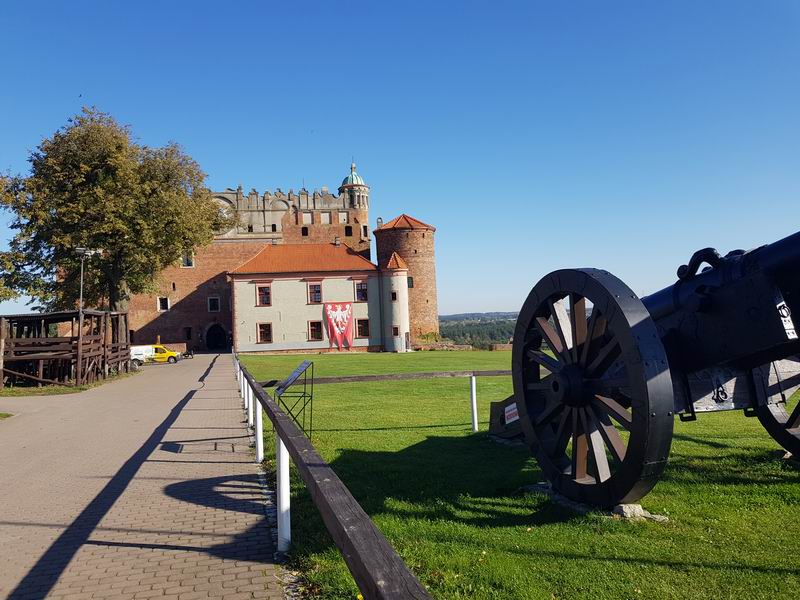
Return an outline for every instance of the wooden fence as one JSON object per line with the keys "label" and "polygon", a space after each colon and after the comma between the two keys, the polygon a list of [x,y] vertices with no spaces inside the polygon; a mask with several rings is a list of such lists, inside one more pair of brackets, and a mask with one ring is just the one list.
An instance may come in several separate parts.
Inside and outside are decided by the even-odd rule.
{"label": "wooden fence", "polygon": [[38,385],[46,384],[77,385],[94,382],[107,377],[112,372],[127,372],[130,367],[130,344],[128,338],[128,313],[84,310],[6,316],[0,317],[0,381],[3,385],[34,382]]}
{"label": "wooden fence", "polygon": [[253,427],[256,441],[256,459],[259,463],[264,457],[262,409],[272,423],[276,434],[278,533],[278,551],[287,551],[291,540],[289,510],[289,457],[294,464],[337,547],[341,553],[357,585],[367,600],[378,599],[393,600],[430,598],[424,587],[412,573],[332,469],[320,456],[310,441],[263,387],[251,375],[234,354],[233,359],[240,390],[247,412],[248,423]]}

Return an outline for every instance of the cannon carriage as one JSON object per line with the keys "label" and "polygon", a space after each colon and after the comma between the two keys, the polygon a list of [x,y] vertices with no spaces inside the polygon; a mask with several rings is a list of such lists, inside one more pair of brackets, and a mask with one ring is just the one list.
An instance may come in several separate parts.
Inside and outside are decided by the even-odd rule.
{"label": "cannon carriage", "polygon": [[512,356],[513,398],[524,438],[555,491],[574,500],[604,506],[637,501],[653,488],[667,465],[675,417],[691,421],[704,412],[741,409],[748,416],[757,417],[771,436],[786,450],[800,457],[800,406],[788,402],[800,385],[800,343],[791,314],[800,314],[800,237],[800,233],[750,251],[733,251],[724,256],[709,248],[698,251],[679,270],[677,283],[642,299],[611,273],[596,269],[568,269],[551,272],[533,287],[517,319]]}

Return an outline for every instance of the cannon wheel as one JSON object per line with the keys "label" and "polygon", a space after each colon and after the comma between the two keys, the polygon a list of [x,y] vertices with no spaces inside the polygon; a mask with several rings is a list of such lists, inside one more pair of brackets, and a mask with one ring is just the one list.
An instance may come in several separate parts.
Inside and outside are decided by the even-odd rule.
{"label": "cannon wheel", "polygon": [[[788,399],[791,394],[782,393],[778,384],[770,385],[768,392],[771,395],[780,393],[783,397],[779,403],[756,403],[756,414],[760,422],[773,439],[792,455],[795,459],[800,459],[800,402]],[[779,368],[773,363],[767,366],[771,374]],[[800,357],[793,357],[788,360],[800,363]]]}
{"label": "cannon wheel", "polygon": [[638,297],[619,279],[604,271],[593,269],[572,269],[553,272],[536,284],[523,305],[515,329],[512,360],[513,383],[521,425],[528,445],[554,490],[572,500],[602,506],[634,502],[653,489],[666,465],[673,432],[673,390],[666,354],[650,315]]}

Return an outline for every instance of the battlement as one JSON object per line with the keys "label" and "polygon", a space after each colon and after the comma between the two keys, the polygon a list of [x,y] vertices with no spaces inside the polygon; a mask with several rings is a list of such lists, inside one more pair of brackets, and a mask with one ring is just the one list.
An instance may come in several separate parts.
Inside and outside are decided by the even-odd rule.
{"label": "battlement", "polygon": [[319,189],[309,190],[302,188],[296,192],[292,189],[285,193],[280,187],[273,191],[267,191],[260,193],[254,189],[245,195],[241,186],[236,189],[229,188],[221,192],[212,192],[212,196],[230,205],[239,211],[256,210],[286,210],[292,207],[304,210],[318,210],[360,208],[366,208],[366,197],[359,197],[358,202],[352,202],[349,193],[337,194],[330,192],[326,186]]}

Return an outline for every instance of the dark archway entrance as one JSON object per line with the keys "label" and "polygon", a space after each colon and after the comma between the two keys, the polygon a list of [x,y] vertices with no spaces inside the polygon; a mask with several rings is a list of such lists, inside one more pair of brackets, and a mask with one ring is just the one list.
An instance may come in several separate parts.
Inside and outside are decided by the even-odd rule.
{"label": "dark archway entrance", "polygon": [[219,324],[214,324],[207,330],[206,337],[206,345],[208,350],[227,350],[228,345],[227,334],[224,328]]}

